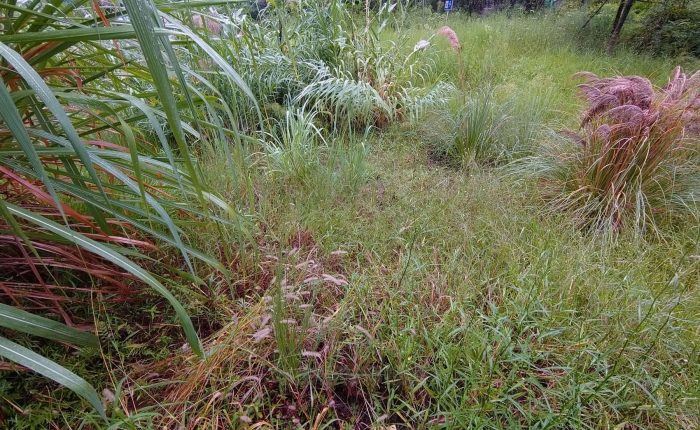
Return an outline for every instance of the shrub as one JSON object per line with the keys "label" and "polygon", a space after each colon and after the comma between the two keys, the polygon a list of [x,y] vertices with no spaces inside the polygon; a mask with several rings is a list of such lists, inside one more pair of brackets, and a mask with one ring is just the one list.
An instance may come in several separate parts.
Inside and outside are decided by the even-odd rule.
{"label": "shrub", "polygon": [[638,28],[630,36],[635,47],[640,50],[649,52],[656,55],[664,55],[677,56],[687,54],[700,57],[700,5],[686,2],[665,2],[649,10]]}

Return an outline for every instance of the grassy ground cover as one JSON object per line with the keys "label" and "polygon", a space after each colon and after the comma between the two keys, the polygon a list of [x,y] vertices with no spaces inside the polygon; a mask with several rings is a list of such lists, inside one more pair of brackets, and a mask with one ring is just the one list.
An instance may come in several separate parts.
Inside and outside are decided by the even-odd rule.
{"label": "grassy ground cover", "polygon": [[[148,269],[171,281],[173,292],[187,308],[207,353],[203,359],[190,350],[171,311],[158,296],[142,293],[137,301],[124,305],[93,300],[90,313],[101,341],[100,350],[74,350],[27,338],[21,340],[80,374],[101,391],[111,428],[539,428],[692,429],[700,426],[700,338],[698,314],[700,303],[700,226],[696,207],[642,235],[627,229],[605,237],[581,230],[568,212],[552,210],[538,180],[523,174],[523,162],[556,141],[557,130],[577,127],[586,104],[577,95],[575,73],[584,70],[603,76],[639,74],[662,87],[678,62],[690,73],[698,69],[698,60],[644,57],[622,49],[608,57],[577,31],[582,17],[575,15],[469,17],[412,14],[388,23],[377,41],[387,55],[368,56],[376,65],[389,56],[422,55],[426,70],[410,78],[410,87],[438,88],[445,100],[401,116],[408,96],[378,116],[373,104],[356,117],[381,119],[370,132],[333,129],[332,110],[268,112],[280,108],[267,99],[266,120],[275,125],[256,143],[231,154],[240,169],[231,175],[231,163],[214,144],[195,151],[203,183],[242,214],[237,224],[220,226],[202,218],[185,218],[178,223],[188,244],[218,258],[232,273],[230,280],[216,270],[198,267],[202,284],[159,270],[158,265],[178,266],[177,247],[164,245]],[[5,371],[0,382],[0,410],[9,428],[100,428],[105,421],[76,395],[28,372]],[[459,37],[459,50],[434,33],[447,24]],[[426,50],[411,54],[420,39],[431,41]],[[373,85],[382,75],[369,73]],[[252,91],[264,91],[261,79]]]}

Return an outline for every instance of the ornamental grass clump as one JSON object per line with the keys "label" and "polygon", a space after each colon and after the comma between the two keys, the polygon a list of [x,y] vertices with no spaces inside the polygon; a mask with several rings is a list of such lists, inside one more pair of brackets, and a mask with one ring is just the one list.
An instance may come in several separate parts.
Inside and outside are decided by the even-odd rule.
{"label": "ornamental grass clump", "polygon": [[554,181],[547,181],[556,191],[556,208],[572,212],[581,227],[604,233],[615,233],[628,227],[640,232],[651,227],[655,229],[662,218],[669,219],[682,212],[691,212],[697,215],[700,185],[700,166],[698,162],[700,106],[700,71],[689,77],[677,66],[665,88],[655,88],[649,80],[638,76],[602,78],[587,72],[577,74],[587,81],[578,88],[588,104],[579,132],[565,132],[566,136],[575,143],[575,149],[550,155],[555,162],[554,169],[549,170]]}
{"label": "ornamental grass clump", "polygon": [[[235,70],[200,36],[181,23],[180,16],[194,13],[194,5],[186,11],[140,0],[125,0],[105,11],[97,1],[77,0],[68,2],[0,2],[3,29],[0,33],[0,312],[0,358],[22,366],[65,386],[88,401],[105,421],[107,412],[95,388],[77,374],[44,356],[50,345],[38,344],[36,351],[24,346],[26,334],[83,347],[97,348],[100,344],[95,332],[81,329],[94,323],[96,305],[134,299],[146,285],[170,305],[194,354],[205,357],[198,333],[185,307],[167,287],[205,284],[198,274],[205,269],[230,279],[229,271],[217,259],[190,245],[183,225],[194,222],[208,222],[225,234],[239,222],[237,210],[208,187],[196,156],[205,148],[215,148],[226,156],[232,174],[237,173],[229,143],[242,136],[229,108],[209,102],[221,98],[209,81],[191,67],[203,62],[217,65],[233,87],[251,100],[250,112],[260,118],[256,99]],[[157,35],[167,28],[168,38]]]}

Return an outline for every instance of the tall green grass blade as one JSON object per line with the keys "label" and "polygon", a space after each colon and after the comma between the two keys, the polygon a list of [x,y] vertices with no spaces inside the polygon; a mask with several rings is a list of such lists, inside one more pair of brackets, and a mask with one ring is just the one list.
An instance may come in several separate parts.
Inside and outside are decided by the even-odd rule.
{"label": "tall green grass blade", "polygon": [[21,239],[24,244],[35,256],[39,256],[38,252],[27,235],[23,230],[21,226],[10,212],[6,205],[4,200],[0,198],[0,219],[2,219],[8,223],[12,231],[16,236]]}
{"label": "tall green grass blade", "polygon": [[49,42],[74,43],[80,42],[95,41],[117,40],[122,39],[133,39],[135,35],[134,29],[129,25],[119,25],[121,26],[101,27],[96,27],[73,29],[53,30],[38,32],[0,35],[0,42],[21,44]]}
{"label": "tall green grass blade", "polygon": [[[12,18],[12,12],[20,12],[20,15],[16,19],[16,23],[20,22],[22,17],[30,17],[30,16],[43,18],[48,21],[52,21],[57,20],[57,17],[54,15],[47,14],[25,7],[18,6],[9,2],[0,3],[0,10],[4,9],[8,11],[8,18]],[[8,29],[8,34],[12,34],[13,32]],[[12,27],[11,30],[15,30]]]}
{"label": "tall green grass blade", "polygon": [[166,137],[160,122],[157,119],[153,109],[140,99],[128,94],[118,93],[112,93],[112,95],[122,98],[127,101],[133,106],[139,109],[144,114],[150,125],[152,130],[156,135],[166,156],[181,187],[183,187],[180,176],[179,170],[176,164],[174,155]]}
{"label": "tall green grass blade", "polygon": [[4,83],[2,77],[0,77],[0,117],[5,123],[15,139],[19,144],[34,170],[44,183],[49,193],[54,200],[57,208],[63,216],[63,209],[59,198],[49,180],[43,165],[38,155],[24,126],[19,113],[16,109],[14,102]]}
{"label": "tall green grass blade", "polygon": [[[41,11],[45,15],[47,14],[59,17],[69,16],[70,12],[83,5],[90,0],[73,0],[69,2],[61,0],[52,0],[54,1],[41,2],[37,2],[37,4],[45,4]],[[38,32],[44,30],[52,20],[41,18],[39,18],[32,21],[30,26],[25,30],[28,32]],[[35,7],[32,4],[30,8]]]}
{"label": "tall green grass blade", "polygon": [[243,92],[253,103],[256,109],[259,118],[259,122],[262,123],[262,115],[258,105],[257,100],[248,86],[241,77],[226,60],[198,35],[189,28],[185,26],[173,17],[167,14],[161,13],[162,16],[168,20],[168,23],[187,36],[215,62],[225,73]]}
{"label": "tall green grass blade", "polygon": [[[142,194],[148,205],[152,207],[165,223],[178,246],[189,269],[194,275],[194,270],[187,252],[180,237],[179,230],[167,212],[159,202],[149,193]],[[108,161],[103,159],[93,152],[89,153],[91,162],[100,167],[120,181],[135,193],[140,194],[142,189],[137,182],[132,179],[116,166]],[[70,145],[67,140],[58,136],[52,135],[43,131],[29,129],[29,133],[64,146]]]}
{"label": "tall green grass blade", "polygon": [[30,369],[68,388],[88,401],[105,421],[107,420],[104,408],[95,390],[87,381],[65,368],[18,344],[0,336],[0,356]]}
{"label": "tall green grass blade", "polygon": [[[38,73],[26,61],[23,57],[0,41],[0,56],[4,57],[17,71],[20,75],[35,91],[37,95],[56,118],[59,122],[66,136],[83,163],[85,168],[96,185],[101,189],[101,184],[98,178],[95,170],[91,163],[86,149],[68,116],[52,92]],[[108,200],[105,194],[104,199]]]}
{"label": "tall green grass blade", "polygon": [[52,340],[74,344],[80,346],[85,346],[98,347],[99,343],[98,339],[95,335],[69,327],[62,323],[39,316],[33,314],[4,304],[0,304],[0,326],[13,330],[18,331]]}
{"label": "tall green grass blade", "polygon": [[159,281],[143,268],[114,250],[79,233],[37,214],[31,212],[17,206],[7,203],[8,210],[14,215],[22,218],[37,226],[53,233],[88,251],[96,254],[129,272],[147,284],[166,299],[174,309],[186,336],[188,342],[193,351],[200,356],[203,356],[202,346],[189,316],[184,308],[176,298]]}
{"label": "tall green grass blade", "polygon": [[186,1],[168,2],[158,5],[158,9],[165,11],[173,11],[185,9],[192,9],[213,6],[222,6],[234,4],[249,4],[249,0],[196,0],[192,1]]}
{"label": "tall green grass blade", "polygon": [[[13,23],[12,28],[12,32],[17,32],[28,19],[32,16],[30,11],[33,11],[35,7],[39,4],[41,0],[32,0],[24,6],[27,10],[23,12],[17,17]],[[47,15],[40,12],[43,15]]]}
{"label": "tall green grass blade", "polygon": [[135,30],[137,37],[150,72],[161,103],[172,132],[177,144],[186,169],[191,176],[193,183],[200,198],[202,194],[202,187],[193,163],[181,123],[181,118],[165,64],[165,59],[160,49],[160,40],[155,33],[155,13],[145,0],[125,0],[124,2]]}
{"label": "tall green grass blade", "polygon": [[[58,191],[83,201],[116,219],[130,224],[149,235],[173,246],[178,247],[177,242],[170,236],[154,229],[139,221],[139,217],[145,218],[149,217],[148,212],[123,200],[113,202],[109,207],[103,204],[99,199],[95,199],[95,193],[85,188],[61,181],[56,181],[55,186]],[[215,258],[195,249],[185,245],[184,248],[189,254],[224,274],[230,275],[229,270]],[[26,242],[28,246],[33,247],[30,241],[12,215],[7,209],[4,201],[0,199],[0,214],[15,227],[14,232]],[[204,197],[209,199],[212,204],[218,206],[233,217],[237,217],[240,226],[242,216],[220,199],[206,192]],[[18,172],[27,175],[31,175],[35,173],[19,165],[5,161],[4,164]],[[166,222],[159,217],[151,217],[149,221],[154,221],[167,227]],[[114,155],[128,159],[130,155],[122,153],[115,153]],[[216,221],[225,225],[228,224],[226,220],[217,218]],[[162,169],[168,169],[168,164],[161,163]],[[247,230],[242,229],[242,234],[249,234]],[[195,215],[206,216],[202,212]],[[134,214],[128,217],[123,213]]]}

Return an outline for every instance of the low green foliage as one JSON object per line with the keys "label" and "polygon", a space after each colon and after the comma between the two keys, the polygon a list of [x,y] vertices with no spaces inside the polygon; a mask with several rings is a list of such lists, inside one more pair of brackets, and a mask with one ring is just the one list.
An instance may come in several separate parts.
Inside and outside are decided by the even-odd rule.
{"label": "low green foliage", "polygon": [[653,6],[645,13],[638,27],[630,30],[633,46],[642,51],[651,52],[658,55],[671,55],[675,56],[686,55],[693,55],[700,58],[700,4],[696,1],[678,1],[668,0],[660,4]]}
{"label": "low green foliage", "polygon": [[[89,294],[73,294],[72,289],[100,295],[100,300],[123,299],[134,291],[131,284],[140,282],[151,287],[173,307],[191,348],[203,357],[200,340],[185,308],[164,284],[145,267],[148,257],[142,253],[156,248],[150,241],[150,237],[175,247],[192,282],[201,283],[195,271],[195,259],[225,271],[217,261],[188,246],[173,211],[184,216],[201,216],[216,224],[222,212],[222,224],[229,224],[236,211],[205,188],[187,133],[204,143],[204,130],[210,127],[198,109],[207,101],[201,92],[191,93],[172,42],[156,34],[167,21],[185,34],[189,49],[204,51],[214,62],[221,63],[225,73],[244,93],[251,93],[235,72],[202,40],[146,0],[126,0],[124,8],[116,7],[107,14],[95,3],[93,21],[82,15],[91,7],[88,1],[51,5],[34,2],[17,6],[13,2],[1,5],[3,31],[0,37],[0,120],[0,186],[0,222],[3,265],[12,270],[4,270],[0,282],[12,285],[3,289],[3,298],[15,306],[49,311],[69,325],[75,324],[64,303],[70,300],[89,304]],[[90,401],[105,417],[96,392],[86,381],[64,368],[3,337],[3,357],[19,363],[72,389]],[[8,328],[42,335],[27,317]],[[51,339],[83,345],[80,334],[63,327],[70,335]],[[165,269],[179,272],[179,265],[173,264]],[[153,141],[143,141],[143,136],[157,136]],[[167,57],[173,70],[165,67]],[[162,130],[167,125],[169,136]]]}
{"label": "low green foliage", "polygon": [[493,163],[505,157],[505,148],[499,148],[500,140],[500,128],[504,126],[508,119],[503,106],[496,103],[492,88],[485,87],[469,93],[465,101],[459,99],[452,103],[457,105],[454,112],[448,107],[441,110],[432,112],[424,124],[425,129],[420,132],[425,142],[433,147],[434,156],[438,159],[443,159],[467,166],[479,162],[483,164]]}

